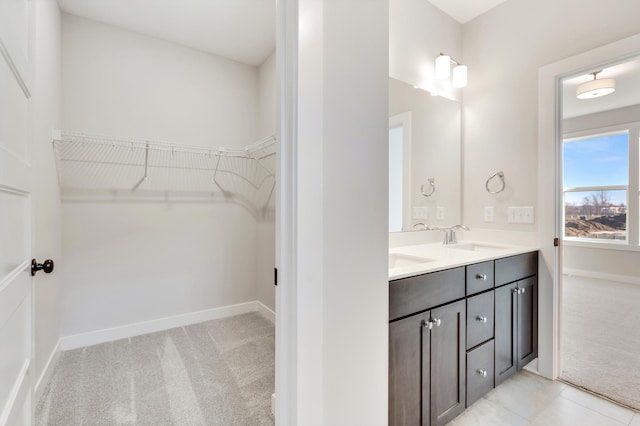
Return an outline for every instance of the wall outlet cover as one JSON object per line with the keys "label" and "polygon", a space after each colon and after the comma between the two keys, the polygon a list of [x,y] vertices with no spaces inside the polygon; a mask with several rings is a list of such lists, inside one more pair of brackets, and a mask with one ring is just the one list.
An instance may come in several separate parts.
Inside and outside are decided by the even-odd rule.
{"label": "wall outlet cover", "polygon": [[534,215],[534,207],[530,206],[523,207],[508,207],[508,223],[534,224],[535,221]]}
{"label": "wall outlet cover", "polygon": [[445,211],[444,206],[437,206],[436,215],[436,219],[439,220],[444,220],[445,216]]}
{"label": "wall outlet cover", "polygon": [[484,209],[484,221],[487,222],[494,222],[494,206],[485,206]]}
{"label": "wall outlet cover", "polygon": [[414,219],[424,219],[424,220],[428,219],[428,207],[424,206],[425,207],[413,207],[412,210],[412,215]]}

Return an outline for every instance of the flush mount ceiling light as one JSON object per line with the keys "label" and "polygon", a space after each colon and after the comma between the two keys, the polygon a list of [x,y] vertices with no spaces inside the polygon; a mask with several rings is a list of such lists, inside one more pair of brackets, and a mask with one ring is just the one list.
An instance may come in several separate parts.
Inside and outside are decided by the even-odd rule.
{"label": "flush mount ceiling light", "polygon": [[593,80],[584,83],[579,85],[576,90],[576,95],[578,99],[590,99],[608,95],[614,92],[616,88],[616,83],[614,79],[597,79],[597,76],[602,70],[591,73],[593,76]]}
{"label": "flush mount ceiling light", "polygon": [[440,54],[435,61],[435,76],[436,80],[448,79],[451,74],[451,63],[456,65],[453,70],[452,83],[452,87],[457,88],[461,88],[467,86],[467,77],[468,71],[467,67],[443,53]]}

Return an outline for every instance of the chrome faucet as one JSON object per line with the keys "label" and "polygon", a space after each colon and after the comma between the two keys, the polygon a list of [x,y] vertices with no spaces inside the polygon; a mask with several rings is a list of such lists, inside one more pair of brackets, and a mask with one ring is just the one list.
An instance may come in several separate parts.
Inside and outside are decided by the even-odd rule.
{"label": "chrome faucet", "polygon": [[471,231],[468,227],[464,225],[459,224],[453,226],[449,228],[449,237],[447,242],[447,235],[445,232],[445,240],[442,244],[457,244],[457,237],[455,231],[461,229],[467,231]]}
{"label": "chrome faucet", "polygon": [[414,228],[420,225],[424,227],[424,230],[440,230],[444,232],[444,236],[443,243],[444,245],[457,244],[457,240],[456,231],[461,229],[467,231],[471,230],[467,226],[458,224],[450,227],[433,227],[426,225],[422,223],[415,223]]}

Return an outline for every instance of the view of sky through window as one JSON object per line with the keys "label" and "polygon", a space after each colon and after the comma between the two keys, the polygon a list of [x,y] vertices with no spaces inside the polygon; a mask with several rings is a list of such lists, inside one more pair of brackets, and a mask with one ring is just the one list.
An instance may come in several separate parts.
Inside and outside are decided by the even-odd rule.
{"label": "view of sky through window", "polygon": [[[566,142],[564,144],[564,188],[581,187],[627,185],[629,172],[628,149],[628,134],[624,133],[606,135]],[[626,191],[611,191],[611,202],[618,205],[622,203],[626,205]],[[565,195],[565,203],[581,204],[585,194],[568,192]]]}
{"label": "view of sky through window", "polygon": [[563,146],[564,158],[565,236],[575,238],[600,239],[623,241],[627,239],[627,190],[629,175],[629,153],[628,132],[623,132],[566,141]]}

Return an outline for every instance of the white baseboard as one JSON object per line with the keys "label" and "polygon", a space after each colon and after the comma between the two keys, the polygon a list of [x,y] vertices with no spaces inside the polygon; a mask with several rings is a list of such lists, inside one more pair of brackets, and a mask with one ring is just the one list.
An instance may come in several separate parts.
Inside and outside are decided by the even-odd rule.
{"label": "white baseboard", "polygon": [[258,312],[264,317],[272,323],[275,324],[276,317],[275,316],[275,312],[259,301],[256,301],[257,309]]}
{"label": "white baseboard", "polygon": [[565,267],[563,270],[563,274],[568,275],[578,276],[603,280],[610,281],[626,283],[640,285],[640,277],[624,275],[611,274],[585,270]]}
{"label": "white baseboard", "polygon": [[275,313],[258,301],[244,303],[199,311],[120,326],[62,337],[60,350],[69,350],[141,335],[216,319],[252,312],[258,312],[270,321],[275,322]]}
{"label": "white baseboard", "polygon": [[34,404],[37,404],[41,396],[53,373],[54,368],[57,363],[58,359],[60,355],[62,343],[62,337],[57,342],[51,353],[47,362],[42,372],[38,378],[34,390]]}

